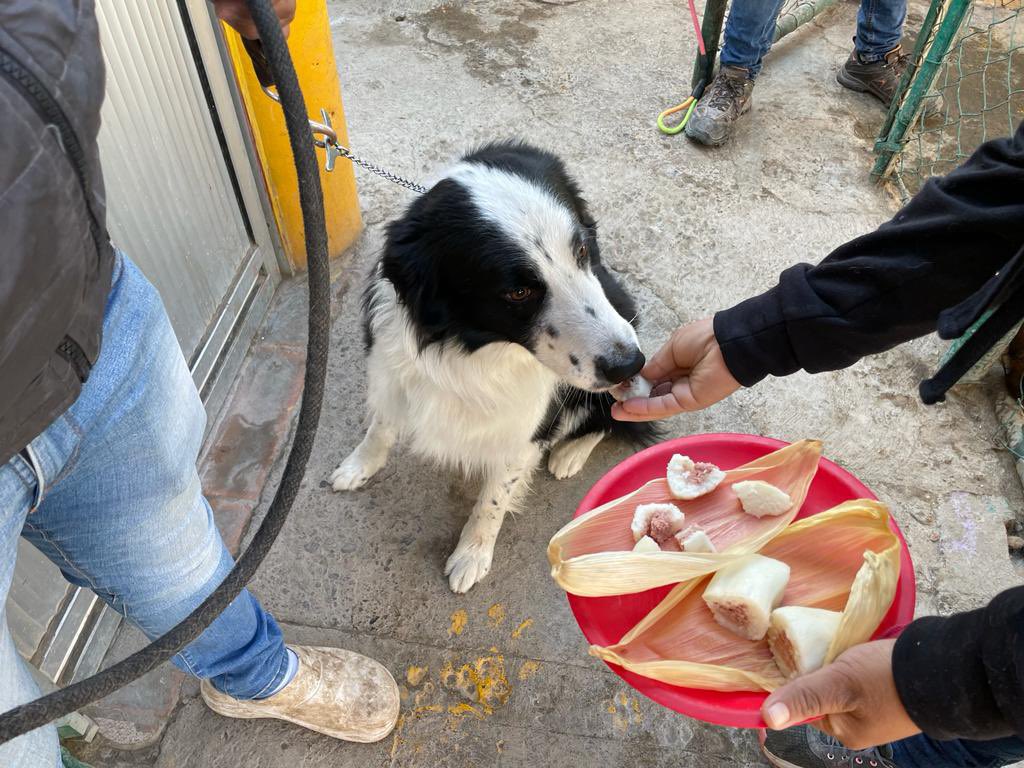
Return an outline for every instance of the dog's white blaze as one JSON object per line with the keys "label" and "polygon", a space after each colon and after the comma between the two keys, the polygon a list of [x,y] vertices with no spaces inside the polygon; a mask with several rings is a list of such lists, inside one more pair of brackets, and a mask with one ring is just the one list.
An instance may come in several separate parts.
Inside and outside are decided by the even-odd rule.
{"label": "dog's white blaze", "polygon": [[446,175],[466,188],[481,215],[499,228],[528,255],[547,286],[548,297],[535,344],[536,357],[565,380],[586,390],[602,386],[595,365],[595,357],[612,354],[616,344],[631,349],[639,346],[635,330],[612,306],[597,278],[589,268],[580,266],[575,251],[579,226],[573,213],[548,190],[515,174],[473,163],[459,163]]}
{"label": "dog's white blaze", "polygon": [[[539,239],[543,245],[557,247],[561,242],[567,250],[576,229],[574,215],[550,192],[518,175],[474,163],[460,163],[449,171],[448,176],[466,189],[481,215],[497,226],[526,252],[536,251],[535,241]],[[572,262],[572,255],[569,251],[562,256]],[[554,252],[552,258],[558,258]]]}

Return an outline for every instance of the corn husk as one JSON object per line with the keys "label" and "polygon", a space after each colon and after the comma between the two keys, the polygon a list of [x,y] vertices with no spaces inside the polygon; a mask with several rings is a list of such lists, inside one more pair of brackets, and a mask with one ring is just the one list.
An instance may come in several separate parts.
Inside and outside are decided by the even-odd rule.
{"label": "corn husk", "polygon": [[[567,524],[550,540],[548,552],[552,576],[565,591],[582,596],[602,596],[624,594],[689,580],[709,573],[743,555],[755,552],[780,533],[793,519],[803,503],[820,458],[821,443],[804,439],[726,473],[726,477],[713,492],[692,500],[678,500],[671,497],[665,477],[652,480],[632,493],[594,509]],[[684,513],[686,526],[696,526],[707,534],[718,551],[714,553],[663,551],[655,553],[634,553],[630,525],[637,504],[671,501]],[[792,508],[778,517],[755,518],[743,512],[738,499],[731,489],[732,483],[754,479],[768,482],[786,492],[793,500]]]}
{"label": "corn husk", "polygon": [[[827,664],[848,648],[869,640],[893,601],[900,568],[899,538],[889,529],[889,513],[882,503],[866,500],[855,500],[794,523],[762,548],[759,554],[788,563],[792,571],[781,605],[797,605],[842,611],[843,615],[826,657]],[[772,690],[786,682],[765,641],[748,641],[717,625],[701,596],[710,578],[704,576],[678,585],[615,646],[591,646],[591,654],[641,675],[676,685],[723,691],[748,690]]]}

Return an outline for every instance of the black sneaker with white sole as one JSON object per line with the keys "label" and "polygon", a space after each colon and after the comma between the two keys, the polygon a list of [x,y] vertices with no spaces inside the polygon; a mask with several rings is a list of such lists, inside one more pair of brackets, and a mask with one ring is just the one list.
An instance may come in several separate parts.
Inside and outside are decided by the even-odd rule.
{"label": "black sneaker with white sole", "polygon": [[899,768],[893,760],[891,747],[887,745],[865,750],[851,750],[844,747],[834,738],[810,726],[798,726],[780,731],[761,731],[759,736],[762,752],[773,767],[780,768]]}

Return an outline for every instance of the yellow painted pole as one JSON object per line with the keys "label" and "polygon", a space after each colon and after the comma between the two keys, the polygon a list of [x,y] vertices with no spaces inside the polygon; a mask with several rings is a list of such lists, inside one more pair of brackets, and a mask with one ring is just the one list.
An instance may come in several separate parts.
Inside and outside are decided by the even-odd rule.
{"label": "yellow painted pole", "polygon": [[[296,175],[283,117],[279,106],[262,92],[240,38],[230,27],[224,26],[224,32],[264,175],[264,179],[286,257],[293,269],[305,269],[306,257]],[[340,143],[348,145],[347,129],[342,105],[340,84],[333,52],[325,2],[299,2],[288,40],[289,47],[310,117],[320,122],[320,108],[327,109]],[[317,149],[321,165],[320,177],[324,195],[329,251],[332,258],[342,254],[352,243],[362,229],[354,172],[350,162],[339,157],[331,173],[323,170],[324,151]]]}

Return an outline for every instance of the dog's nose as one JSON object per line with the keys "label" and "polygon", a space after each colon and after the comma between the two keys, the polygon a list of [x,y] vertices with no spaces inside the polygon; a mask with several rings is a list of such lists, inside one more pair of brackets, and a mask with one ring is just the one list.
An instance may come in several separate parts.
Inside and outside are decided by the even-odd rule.
{"label": "dog's nose", "polygon": [[599,356],[595,358],[595,370],[610,384],[617,384],[626,380],[638,373],[645,366],[645,357],[638,347],[608,356]]}

